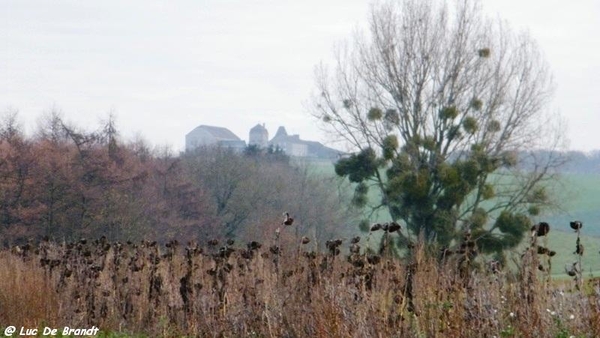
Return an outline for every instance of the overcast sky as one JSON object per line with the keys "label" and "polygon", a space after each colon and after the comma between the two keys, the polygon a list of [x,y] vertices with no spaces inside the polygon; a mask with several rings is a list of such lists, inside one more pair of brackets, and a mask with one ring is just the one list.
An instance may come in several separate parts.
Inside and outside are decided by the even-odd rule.
{"label": "overcast sky", "polygon": [[[0,112],[17,108],[21,120],[29,132],[34,129],[39,116],[55,107],[61,110],[66,118],[80,126],[93,129],[107,112],[114,110],[120,130],[127,139],[139,134],[155,145],[171,145],[175,151],[184,148],[184,135],[200,124],[225,126],[247,141],[249,129],[257,123],[265,123],[272,137],[280,124],[304,139],[323,141],[327,140],[306,111],[306,103],[314,87],[313,68],[317,63],[331,59],[334,44],[351,36],[355,27],[366,21],[370,1],[346,0],[258,1],[243,0],[187,1],[160,1],[0,0]],[[600,0],[559,1],[553,0],[484,0],[484,8],[487,13],[507,20],[515,29],[527,29],[541,46],[552,68],[557,86],[554,106],[567,119],[571,149],[584,150],[600,149]]]}

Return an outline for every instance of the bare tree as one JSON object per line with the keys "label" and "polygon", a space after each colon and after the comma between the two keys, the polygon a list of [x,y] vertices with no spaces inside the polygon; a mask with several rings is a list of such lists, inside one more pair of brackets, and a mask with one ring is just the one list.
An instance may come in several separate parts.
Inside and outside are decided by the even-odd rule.
{"label": "bare tree", "polygon": [[[365,205],[368,188],[375,187],[381,192],[382,200],[370,206],[374,209],[387,209],[394,220],[403,220],[412,234],[424,231],[427,236],[445,244],[450,244],[460,230],[471,229],[484,249],[498,252],[519,243],[529,223],[528,215],[537,215],[541,208],[550,204],[546,188],[555,175],[554,169],[564,161],[559,152],[551,151],[559,148],[563,139],[559,119],[548,112],[548,105],[552,97],[553,83],[549,68],[533,40],[525,33],[515,34],[504,22],[488,20],[483,16],[478,0],[455,1],[450,8],[444,2],[431,0],[407,0],[373,5],[370,16],[368,33],[357,34],[353,41],[338,50],[334,72],[330,72],[323,65],[317,69],[316,77],[319,94],[313,98],[313,114],[329,130],[357,152],[350,157],[339,161],[336,168],[338,174],[358,183],[355,201]],[[537,156],[533,149],[549,149],[548,156]]]}

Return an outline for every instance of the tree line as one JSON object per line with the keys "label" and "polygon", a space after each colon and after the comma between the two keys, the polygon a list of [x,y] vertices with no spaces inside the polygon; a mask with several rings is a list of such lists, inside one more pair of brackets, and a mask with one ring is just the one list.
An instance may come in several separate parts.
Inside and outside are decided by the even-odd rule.
{"label": "tree line", "polygon": [[309,168],[292,165],[286,155],[279,150],[249,148],[242,155],[225,148],[203,148],[185,154],[174,154],[166,148],[152,148],[142,140],[122,142],[112,113],[96,130],[87,130],[66,122],[59,112],[52,112],[44,116],[32,136],[26,136],[15,112],[6,112],[0,122],[0,237],[4,245],[47,237],[58,240],[105,236],[110,240],[135,240],[144,239],[164,241],[172,239],[205,241],[211,238],[248,238],[266,234],[281,226],[282,212],[302,215],[294,230],[325,239],[333,229],[347,225],[352,219],[352,211],[345,207],[338,180],[313,174]]}

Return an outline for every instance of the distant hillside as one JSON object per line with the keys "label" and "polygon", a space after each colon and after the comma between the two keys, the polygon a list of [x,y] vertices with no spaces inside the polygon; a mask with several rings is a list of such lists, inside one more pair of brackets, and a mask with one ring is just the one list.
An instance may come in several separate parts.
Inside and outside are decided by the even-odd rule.
{"label": "distant hillside", "polygon": [[562,205],[562,210],[558,210],[546,213],[538,217],[554,225],[556,229],[564,228],[567,232],[569,222],[576,219],[584,223],[584,233],[589,235],[600,236],[600,173],[582,173],[564,172],[561,177],[561,188],[556,197]]}
{"label": "distant hillside", "polygon": [[[559,187],[555,195],[557,202],[561,205],[560,209],[544,213],[533,218],[533,222],[545,221],[549,223],[552,229],[546,245],[557,252],[554,265],[553,274],[564,274],[564,264],[572,263],[576,256],[572,253],[575,249],[575,235],[569,226],[569,221],[578,220],[583,222],[584,226],[582,230],[583,242],[586,251],[583,257],[583,266],[587,273],[593,270],[595,275],[599,274],[600,268],[600,152],[589,154],[578,152],[571,152],[567,154],[571,161],[562,168],[560,178]],[[313,162],[315,169],[326,175],[335,175],[332,162]],[[390,216],[382,213],[370,221],[388,221]],[[370,198],[378,199],[378,192],[374,190],[370,192]],[[348,236],[358,233],[358,229],[348,229]]]}
{"label": "distant hillside", "polygon": [[[561,154],[566,155],[567,163],[561,168],[561,172],[568,173],[591,174],[600,174],[600,150],[596,150],[591,152],[571,151]],[[548,156],[553,153],[545,151],[538,151],[534,153],[539,157],[542,156]]]}

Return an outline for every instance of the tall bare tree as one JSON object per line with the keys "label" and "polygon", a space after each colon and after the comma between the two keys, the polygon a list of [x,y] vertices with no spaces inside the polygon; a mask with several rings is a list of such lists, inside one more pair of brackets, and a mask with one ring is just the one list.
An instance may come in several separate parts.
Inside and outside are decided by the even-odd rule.
{"label": "tall bare tree", "polygon": [[[413,234],[423,231],[427,237],[448,246],[462,230],[470,229],[484,250],[498,252],[517,245],[530,225],[530,217],[551,203],[547,189],[555,174],[554,168],[564,163],[560,153],[553,151],[563,144],[559,118],[547,111],[553,92],[553,83],[549,68],[535,42],[525,33],[514,33],[504,22],[489,20],[482,13],[479,1],[469,0],[453,1],[449,7],[444,2],[431,0],[401,0],[372,5],[367,32],[359,32],[351,42],[337,51],[335,69],[329,72],[325,66],[318,67],[316,74],[318,94],[313,99],[313,114],[334,135],[354,149],[355,154],[336,163],[336,172],[356,183],[355,203],[365,205],[369,188],[379,189],[382,200],[370,205],[374,209],[387,209],[394,220],[402,221]],[[548,149],[545,157],[534,149]]]}

